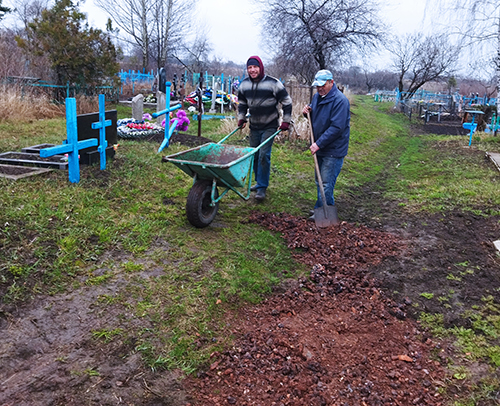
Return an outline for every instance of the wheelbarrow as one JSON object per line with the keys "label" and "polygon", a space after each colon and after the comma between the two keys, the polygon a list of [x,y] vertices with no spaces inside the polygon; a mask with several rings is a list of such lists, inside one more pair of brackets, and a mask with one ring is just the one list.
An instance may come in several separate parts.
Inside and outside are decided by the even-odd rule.
{"label": "wheelbarrow", "polygon": [[[280,130],[256,147],[244,147],[222,144],[226,140],[240,129],[239,127],[217,143],[209,143],[175,154],[163,157],[161,162],[171,162],[183,171],[193,178],[193,185],[188,195],[186,205],[186,213],[189,223],[198,228],[207,227],[214,219],[217,213],[220,199],[231,190],[246,201],[250,198],[254,158],[256,153],[265,145],[273,140]],[[219,194],[219,187],[224,190]]]}

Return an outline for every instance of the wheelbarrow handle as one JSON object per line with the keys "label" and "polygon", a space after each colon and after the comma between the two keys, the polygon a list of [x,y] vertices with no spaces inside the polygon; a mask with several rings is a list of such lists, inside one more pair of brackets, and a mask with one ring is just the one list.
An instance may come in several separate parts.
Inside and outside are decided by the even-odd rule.
{"label": "wheelbarrow handle", "polygon": [[243,127],[240,127],[242,126],[238,127],[225,137],[220,141],[216,144],[221,144],[225,141],[231,136],[237,132],[237,131]]}

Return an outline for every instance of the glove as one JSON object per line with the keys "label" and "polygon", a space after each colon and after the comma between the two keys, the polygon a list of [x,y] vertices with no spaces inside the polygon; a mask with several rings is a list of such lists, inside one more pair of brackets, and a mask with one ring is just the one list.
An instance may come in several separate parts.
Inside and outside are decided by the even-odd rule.
{"label": "glove", "polygon": [[246,121],[242,119],[241,118],[238,122],[237,126],[240,127],[242,127],[246,122]]}
{"label": "glove", "polygon": [[284,131],[289,129],[289,126],[290,124],[286,122],[282,122],[281,127],[280,125],[279,129]]}

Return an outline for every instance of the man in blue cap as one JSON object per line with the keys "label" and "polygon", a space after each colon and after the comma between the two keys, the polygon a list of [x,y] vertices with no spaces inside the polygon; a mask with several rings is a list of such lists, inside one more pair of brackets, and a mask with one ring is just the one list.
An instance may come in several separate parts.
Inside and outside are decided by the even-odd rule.
{"label": "man in blue cap", "polygon": [[[277,129],[288,130],[292,111],[292,101],[281,81],[264,73],[264,66],[259,56],[251,56],[247,62],[248,77],[243,80],[238,89],[238,127],[244,128],[249,117],[250,124],[250,146],[255,148],[275,133]],[[257,190],[255,198],[259,203],[266,198],[266,190],[269,184],[271,161],[272,140],[257,152],[254,157],[254,172],[256,183],[250,190]],[[283,117],[280,125],[278,107],[280,103],[283,110]]]}
{"label": "man in blue cap", "polygon": [[[316,73],[312,86],[317,87],[317,92],[314,96],[310,105],[306,105],[303,109],[303,115],[310,113],[311,117],[314,141],[310,147],[311,154],[316,154],[320,170],[327,205],[334,205],[333,193],[337,178],[341,170],[345,156],[347,155],[350,135],[350,103],[346,96],[338,90],[334,82],[332,73],[328,70],[321,70]],[[323,206],[319,185],[316,177],[317,191],[317,199],[315,209]],[[314,212],[313,210],[309,219],[314,221]]]}

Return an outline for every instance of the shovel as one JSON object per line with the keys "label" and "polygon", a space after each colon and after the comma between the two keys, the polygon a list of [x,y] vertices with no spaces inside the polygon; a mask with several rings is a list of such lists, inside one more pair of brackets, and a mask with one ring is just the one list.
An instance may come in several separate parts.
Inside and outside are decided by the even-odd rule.
{"label": "shovel", "polygon": [[[335,205],[327,205],[326,198],[323,185],[319,166],[316,154],[313,154],[314,161],[315,165],[316,174],[320,190],[323,206],[318,208],[314,208],[314,215],[316,226],[319,228],[326,228],[332,225],[338,224],[339,220],[337,212],[337,209]],[[311,117],[309,112],[307,113],[308,118],[310,131],[311,145],[315,142],[314,140]]]}

